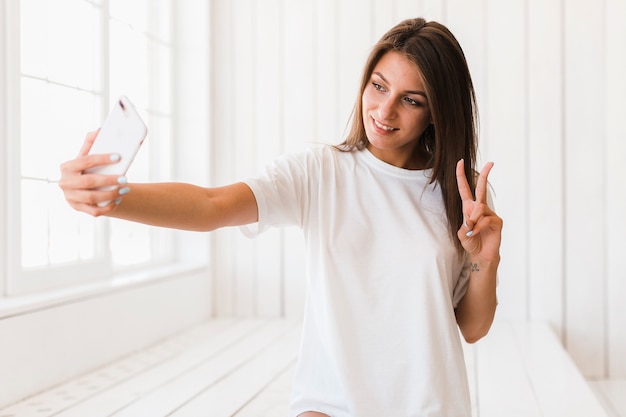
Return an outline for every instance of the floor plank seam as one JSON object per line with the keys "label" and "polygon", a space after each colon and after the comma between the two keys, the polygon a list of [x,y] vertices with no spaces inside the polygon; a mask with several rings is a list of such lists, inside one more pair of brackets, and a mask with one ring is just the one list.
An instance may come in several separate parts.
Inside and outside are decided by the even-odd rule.
{"label": "floor plank seam", "polygon": [[235,417],[243,410],[252,403],[264,392],[274,383],[278,380],[295,365],[297,358],[294,357],[288,364],[269,381],[265,385],[259,389],[259,391],[240,407],[235,413],[230,416]]}
{"label": "floor plank seam", "polygon": [[[255,357],[268,349],[277,342],[276,338],[266,344],[261,349],[238,364],[228,372],[223,375],[208,385],[180,404],[174,409],[173,409],[163,417],[169,417],[175,414],[189,404],[190,404],[209,390],[217,385],[222,381],[227,378],[233,373],[242,368],[251,362],[254,361]],[[285,337],[292,331],[295,326],[295,323],[291,323],[280,335],[278,339]],[[246,335],[240,339],[242,340],[250,336]]]}

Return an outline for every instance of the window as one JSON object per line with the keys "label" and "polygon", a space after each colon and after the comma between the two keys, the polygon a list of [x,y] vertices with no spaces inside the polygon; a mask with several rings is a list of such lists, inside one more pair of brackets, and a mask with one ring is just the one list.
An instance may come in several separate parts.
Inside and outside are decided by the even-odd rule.
{"label": "window", "polygon": [[111,219],[95,218],[70,210],[57,185],[60,163],[75,156],[86,133],[98,127],[119,95],[124,94],[130,97],[148,124],[149,133],[128,174],[131,181],[156,181],[170,177],[172,170],[170,156],[172,115],[170,107],[172,50],[171,49],[170,0],[21,0],[7,3],[5,20],[13,22],[7,37],[19,46],[10,49],[6,60],[7,74],[6,121],[9,140],[7,144],[8,192],[8,240],[7,249],[8,277],[6,289],[7,294],[17,294],[107,278],[114,272],[126,271],[171,261],[172,245],[169,231]]}

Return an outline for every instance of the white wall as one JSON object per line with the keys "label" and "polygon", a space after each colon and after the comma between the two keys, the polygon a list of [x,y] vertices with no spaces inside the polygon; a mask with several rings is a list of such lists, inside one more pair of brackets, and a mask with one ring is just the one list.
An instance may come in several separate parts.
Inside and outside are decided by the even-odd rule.
{"label": "white wall", "polygon": [[[463,45],[474,77],[481,116],[481,160],[497,162],[492,175],[498,211],[505,221],[500,277],[498,318],[548,319],[584,373],[590,377],[626,377],[626,309],[620,308],[626,293],[626,274],[620,262],[625,246],[620,237],[626,235],[626,175],[621,168],[626,155],[626,131],[623,120],[626,115],[626,47],[626,1],[538,0],[393,0],[214,0],[212,4],[212,94],[213,176],[216,184],[231,182],[259,172],[274,156],[317,142],[340,142],[354,101],[364,59],[370,46],[388,29],[402,18],[421,16],[447,24]],[[256,240],[247,240],[236,230],[223,230],[215,233],[215,315],[300,315],[304,278],[302,242],[297,230],[272,230]]]}

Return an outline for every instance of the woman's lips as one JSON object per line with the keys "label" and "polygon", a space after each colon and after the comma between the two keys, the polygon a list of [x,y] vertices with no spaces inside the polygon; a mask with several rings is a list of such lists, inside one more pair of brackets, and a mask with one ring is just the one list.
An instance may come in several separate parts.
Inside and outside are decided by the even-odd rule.
{"label": "woman's lips", "polygon": [[372,118],[374,126],[379,130],[385,132],[390,132],[398,129],[385,124],[373,118]]}

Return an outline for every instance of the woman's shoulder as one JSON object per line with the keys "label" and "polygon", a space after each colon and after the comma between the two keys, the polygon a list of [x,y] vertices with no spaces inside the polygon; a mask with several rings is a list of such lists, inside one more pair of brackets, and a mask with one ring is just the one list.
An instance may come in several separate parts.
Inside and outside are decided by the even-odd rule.
{"label": "woman's shoulder", "polygon": [[289,151],[283,154],[279,157],[270,165],[283,170],[288,170],[294,174],[298,172],[308,176],[315,176],[324,172],[335,172],[347,170],[350,171],[358,162],[358,150],[352,151],[344,150],[334,145],[322,143],[314,143],[301,148]]}

